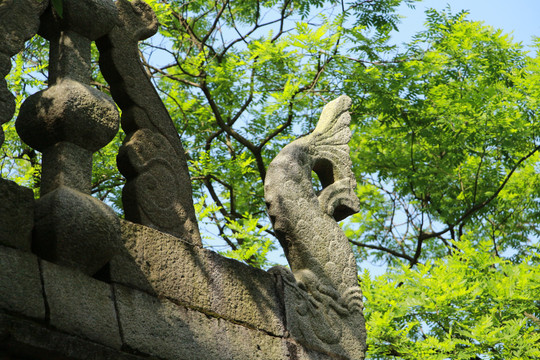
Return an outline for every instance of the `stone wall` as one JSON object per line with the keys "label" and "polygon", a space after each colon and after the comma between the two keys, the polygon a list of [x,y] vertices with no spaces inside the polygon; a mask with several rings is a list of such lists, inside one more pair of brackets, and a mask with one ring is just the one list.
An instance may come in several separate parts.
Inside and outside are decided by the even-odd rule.
{"label": "stone wall", "polygon": [[[292,269],[277,267],[265,272],[203,249],[193,206],[190,178],[181,140],[167,111],[140,63],[138,42],[157,32],[158,21],[150,6],[141,0],[64,0],[62,16],[45,0],[6,0],[0,3],[0,125],[10,120],[15,110],[14,99],[4,79],[11,69],[10,57],[23,49],[25,41],[37,33],[50,42],[48,88],[31,95],[22,104],[15,125],[21,140],[43,155],[39,198],[35,200],[33,191],[0,178],[0,360],[21,359],[364,359],[365,335],[362,295],[358,282],[354,257],[347,239],[336,222],[358,210],[348,146],[350,100],[345,95],[328,104],[315,131],[285,148],[269,167],[265,190],[270,216]],[[118,169],[126,178],[122,199],[126,220],[120,219],[108,205],[91,196],[92,155],[114,138],[121,121],[117,106],[122,110],[121,123],[127,135],[118,154]],[[91,86],[91,44],[95,41],[100,55],[100,70],[111,86],[112,99]],[[315,193],[311,184],[311,170],[326,180],[320,195]],[[0,147],[5,138],[0,127]]]}
{"label": "stone wall", "polygon": [[31,191],[6,180],[0,180],[0,304],[0,359],[275,359],[306,359],[355,358],[341,349],[304,344],[288,335],[284,283],[280,275],[253,268],[177,238],[142,225],[121,221],[123,248],[108,264],[92,277],[78,270],[49,262],[33,254],[30,247],[34,201]]}

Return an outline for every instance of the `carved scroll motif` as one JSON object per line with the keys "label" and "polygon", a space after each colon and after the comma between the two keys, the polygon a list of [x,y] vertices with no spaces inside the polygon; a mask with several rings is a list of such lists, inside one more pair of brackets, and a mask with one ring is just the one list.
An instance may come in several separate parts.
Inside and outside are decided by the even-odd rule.
{"label": "carved scroll motif", "polygon": [[[336,222],[358,211],[360,203],[354,192],[356,182],[352,171],[348,143],[351,137],[349,109],[351,100],[344,95],[326,105],[316,128],[309,136],[298,139],[285,147],[270,164],[265,181],[265,196],[268,206],[268,211],[293,273],[283,268],[275,268],[271,270],[280,274],[283,281],[287,318],[290,331],[298,340],[307,344],[318,344],[322,349],[348,355],[356,359],[364,359],[365,341],[362,295],[358,282],[354,255],[346,237]],[[314,192],[311,182],[311,171],[316,172],[324,189],[319,193]]]}
{"label": "carved scroll motif", "polygon": [[119,0],[116,3],[120,16],[120,22],[108,35],[96,42],[100,53],[100,64],[103,75],[110,85],[113,97],[122,110],[122,127],[127,135],[117,159],[119,169],[128,181],[123,192],[123,200],[126,219],[158,229],[197,244],[201,242],[193,206],[191,185],[184,150],[171,118],[148,77],[140,61],[138,43],[156,33],[158,24],[156,17],[150,6],[140,0],[131,1]]}

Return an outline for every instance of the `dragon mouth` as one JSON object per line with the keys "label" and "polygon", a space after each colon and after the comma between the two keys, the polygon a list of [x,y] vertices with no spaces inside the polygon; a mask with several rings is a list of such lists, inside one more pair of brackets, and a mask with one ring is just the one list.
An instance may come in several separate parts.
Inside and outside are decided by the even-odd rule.
{"label": "dragon mouth", "polygon": [[323,189],[318,196],[319,206],[322,211],[333,218],[337,221],[341,221],[347,217],[358,212],[360,203],[354,191],[354,188],[356,183],[354,179],[348,178],[343,178],[324,188]]}

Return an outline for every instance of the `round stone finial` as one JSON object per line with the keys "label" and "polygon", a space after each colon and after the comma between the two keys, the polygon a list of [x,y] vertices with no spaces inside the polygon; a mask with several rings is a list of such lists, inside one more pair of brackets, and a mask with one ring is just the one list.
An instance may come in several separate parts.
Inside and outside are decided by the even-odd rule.
{"label": "round stone finial", "polygon": [[28,97],[21,107],[16,123],[16,130],[23,141],[32,147],[40,151],[61,141],[68,141],[92,152],[96,151],[108,144],[115,136],[119,127],[119,114],[116,106],[108,96],[94,88],[70,79],[66,78],[47,89]]}

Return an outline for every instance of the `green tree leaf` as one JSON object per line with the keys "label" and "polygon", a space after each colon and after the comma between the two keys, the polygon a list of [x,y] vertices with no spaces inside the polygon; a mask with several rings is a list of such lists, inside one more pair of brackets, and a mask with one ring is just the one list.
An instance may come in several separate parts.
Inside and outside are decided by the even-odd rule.
{"label": "green tree leaf", "polygon": [[62,18],[63,16],[63,0],[51,0],[52,5],[57,14]]}

